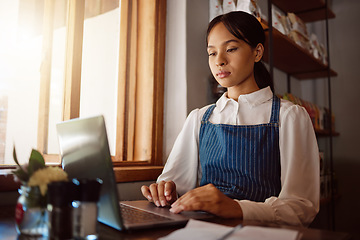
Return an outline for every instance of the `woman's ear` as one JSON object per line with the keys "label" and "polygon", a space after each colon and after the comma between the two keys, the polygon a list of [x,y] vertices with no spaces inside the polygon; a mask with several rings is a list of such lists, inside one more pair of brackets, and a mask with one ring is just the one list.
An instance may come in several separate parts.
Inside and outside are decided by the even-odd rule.
{"label": "woman's ear", "polygon": [[261,59],[264,53],[264,46],[260,43],[256,46],[255,51],[256,54],[255,58],[255,62],[259,62]]}

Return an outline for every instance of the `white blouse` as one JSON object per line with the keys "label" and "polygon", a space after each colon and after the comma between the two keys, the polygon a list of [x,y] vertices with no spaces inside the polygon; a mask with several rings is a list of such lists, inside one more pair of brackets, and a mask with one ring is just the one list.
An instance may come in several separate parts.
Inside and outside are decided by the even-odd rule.
{"label": "white blouse", "polygon": [[[306,226],[311,223],[319,210],[320,184],[319,157],[318,145],[310,117],[304,108],[282,99],[280,107],[279,126],[279,138],[281,173],[281,191],[278,197],[270,197],[263,202],[255,202],[247,200],[236,200],[242,208],[244,220],[253,220],[271,222],[282,224],[299,225]],[[193,110],[186,119],[184,126],[176,140],[163,171],[157,181],[163,180],[167,181],[171,180],[175,182],[177,188],[177,192],[181,195],[198,186],[201,179],[201,174],[199,160],[199,132],[202,118],[209,106]],[[272,90],[268,87],[252,93],[239,96],[238,101],[227,98],[226,93],[216,102],[216,106],[209,120],[215,124],[250,125],[268,123],[270,119],[273,95]]]}

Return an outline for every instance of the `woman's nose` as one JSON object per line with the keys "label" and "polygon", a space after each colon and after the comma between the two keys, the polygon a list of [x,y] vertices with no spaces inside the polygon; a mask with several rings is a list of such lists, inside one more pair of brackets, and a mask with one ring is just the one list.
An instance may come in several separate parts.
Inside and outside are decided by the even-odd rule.
{"label": "woman's nose", "polygon": [[217,56],[216,62],[216,66],[219,67],[226,65],[226,63],[227,63],[225,58],[220,54]]}

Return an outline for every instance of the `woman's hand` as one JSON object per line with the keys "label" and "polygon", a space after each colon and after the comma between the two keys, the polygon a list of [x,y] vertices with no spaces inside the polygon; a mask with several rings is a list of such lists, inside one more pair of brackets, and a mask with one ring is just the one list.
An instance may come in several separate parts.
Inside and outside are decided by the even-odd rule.
{"label": "woman's hand", "polygon": [[205,211],[224,218],[242,218],[243,216],[242,210],[239,204],[235,201],[224,194],[213,185],[209,184],[204,186],[194,189],[188,192],[181,197],[171,205],[170,211],[174,213],[179,213],[183,211],[194,211],[198,210]]}
{"label": "woman's hand", "polygon": [[162,181],[160,182],[151,184],[149,187],[145,185],[141,187],[141,191],[144,197],[146,197],[150,202],[154,202],[156,206],[160,207],[160,206],[164,207],[170,205],[177,199],[176,186],[174,182],[172,181]]}

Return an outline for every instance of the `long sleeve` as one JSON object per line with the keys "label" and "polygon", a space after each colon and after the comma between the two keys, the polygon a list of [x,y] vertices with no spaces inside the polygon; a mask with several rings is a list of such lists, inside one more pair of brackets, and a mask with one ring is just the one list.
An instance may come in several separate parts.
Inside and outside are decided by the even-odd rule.
{"label": "long sleeve", "polygon": [[294,105],[292,105],[284,111],[281,118],[280,133],[281,177],[282,188],[278,197],[269,197],[264,203],[260,203],[243,200],[238,201],[243,211],[244,219],[256,220],[307,226],[314,218],[319,210],[320,185],[319,168],[319,156],[317,143],[312,124],[310,119],[304,108]]}
{"label": "long sleeve", "polygon": [[199,108],[191,112],[187,118],[182,129],[175,142],[171,152],[164,167],[162,174],[158,178],[157,182],[164,180],[167,181],[171,180],[175,182],[177,188],[177,192],[181,195],[185,194],[188,191],[196,187],[197,183],[198,171],[198,147],[199,117]]}

